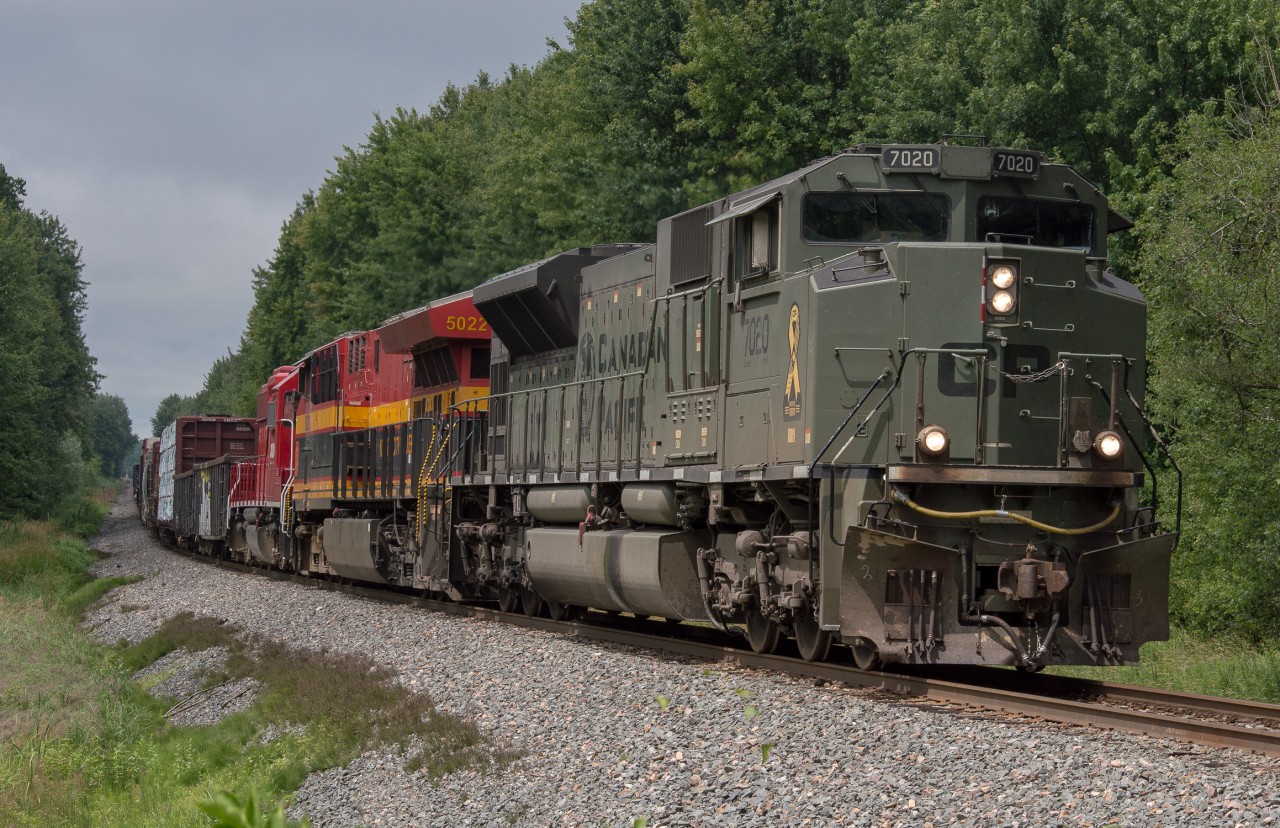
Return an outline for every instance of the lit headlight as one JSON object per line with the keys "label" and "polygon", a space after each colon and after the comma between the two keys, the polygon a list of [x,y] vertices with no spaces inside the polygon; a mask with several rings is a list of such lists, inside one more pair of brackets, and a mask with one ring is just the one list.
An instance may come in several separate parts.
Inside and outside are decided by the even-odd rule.
{"label": "lit headlight", "polygon": [[1112,459],[1118,456],[1121,452],[1123,448],[1123,443],[1119,435],[1112,431],[1103,431],[1097,435],[1093,443],[1093,447],[1096,453],[1101,457],[1107,459]]}
{"label": "lit headlight", "polygon": [[989,303],[992,310],[999,315],[1008,315],[1013,309],[1015,304],[1013,294],[1005,290],[1001,290],[994,293],[991,297]]}
{"label": "lit headlight", "polygon": [[1006,290],[1012,286],[1016,279],[1016,274],[1013,268],[1008,265],[998,265],[990,271],[990,279],[994,286],[1002,290]]}
{"label": "lit headlight", "polygon": [[1020,302],[1019,298],[1020,264],[1018,260],[1012,259],[985,260],[983,267],[984,320],[998,325],[1015,323]]}
{"label": "lit headlight", "polygon": [[936,425],[926,425],[917,436],[917,443],[922,453],[932,456],[937,456],[943,454],[949,446],[949,436],[943,427]]}

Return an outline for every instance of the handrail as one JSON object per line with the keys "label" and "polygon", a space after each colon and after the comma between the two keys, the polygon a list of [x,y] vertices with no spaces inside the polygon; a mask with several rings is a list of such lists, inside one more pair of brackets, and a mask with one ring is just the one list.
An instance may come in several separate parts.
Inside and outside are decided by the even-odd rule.
{"label": "handrail", "polygon": [[235,483],[229,486],[226,500],[225,519],[229,526],[231,513],[231,502],[236,491],[239,487],[242,480],[242,476],[238,471],[238,467],[244,465],[244,461],[231,461],[228,471],[228,474],[235,472]]}
{"label": "handrail", "polygon": [[[294,456],[291,460],[290,474],[287,481],[282,485],[280,499],[280,517],[282,530],[288,532],[286,505],[289,490],[295,480],[298,467],[298,457]],[[277,421],[277,428],[280,423],[288,423],[290,430],[290,442],[292,446],[297,444],[294,420],[280,417]]]}
{"label": "handrail", "polygon": [[[814,474],[821,461],[821,458],[875,390],[889,375],[891,369],[885,368],[869,387],[862,397],[855,405],[842,423],[831,435],[815,457],[809,468],[807,489],[808,493],[808,528],[810,540],[809,555],[809,580],[813,584],[815,573],[815,558],[812,540],[814,536]],[[868,416],[868,420],[893,390],[901,376],[901,366],[900,364],[898,376],[889,390]],[[838,540],[836,545],[843,545]]]}
{"label": "handrail", "polygon": [[[597,385],[600,394],[596,408],[596,446],[600,447],[603,436],[603,391],[606,383],[619,381],[619,399],[624,400],[626,380],[647,375],[648,359],[645,366],[639,369],[609,376],[596,377],[488,395],[463,401],[450,406],[449,413],[456,416],[468,416],[472,412],[479,413],[479,405],[487,402],[492,413],[494,401],[515,400],[518,396],[530,401],[535,393],[546,397],[552,392],[559,390],[567,397],[567,389]],[[506,453],[508,472],[515,472],[510,428],[514,425],[508,408],[508,439]],[[580,472],[582,463],[581,450],[582,427],[578,416],[575,431],[577,439],[575,455],[575,470]],[[616,464],[620,472],[623,465],[621,446],[623,437],[621,423],[618,427],[619,450]],[[603,453],[596,448],[596,475],[601,475],[603,468]],[[526,414],[522,437],[526,441],[532,431]],[[548,427],[544,411],[542,420],[540,441],[545,444],[545,432]],[[519,470],[527,475],[529,469],[528,451]],[[545,471],[545,449],[539,461],[539,468]],[[583,397],[579,393],[576,403],[580,414]],[[642,435],[643,429],[642,424],[637,420],[637,432]],[[643,411],[638,408],[638,417],[643,417]],[[563,471],[564,464],[562,459],[558,466]],[[651,355],[652,349],[651,343],[646,351]],[[561,412],[568,410],[562,402]],[[643,382],[639,386],[643,395]],[[637,449],[637,459],[641,455]]]}
{"label": "handrail", "polygon": [[[1126,395],[1135,411],[1146,426],[1150,435],[1161,453],[1174,469],[1177,479],[1175,517],[1175,526],[1174,531],[1177,536],[1174,548],[1176,550],[1180,534],[1181,519],[1183,506],[1183,474],[1174,457],[1165,442],[1156,430],[1152,421],[1135,399],[1129,385],[1129,375],[1130,363],[1126,362],[1123,387]],[[1156,478],[1154,470],[1152,470],[1153,492],[1153,501],[1155,496]]]}
{"label": "handrail", "polygon": [[1067,409],[1068,403],[1068,395],[1067,390],[1071,372],[1070,363],[1072,359],[1093,360],[1105,360],[1111,362],[1111,378],[1112,396],[1108,401],[1110,409],[1108,420],[1108,429],[1115,430],[1118,417],[1117,399],[1119,388],[1118,364],[1128,364],[1127,358],[1121,354],[1101,354],[1060,351],[1057,356],[1062,367],[1060,387],[1059,455],[1058,460],[1060,467],[1067,464],[1069,438]]}

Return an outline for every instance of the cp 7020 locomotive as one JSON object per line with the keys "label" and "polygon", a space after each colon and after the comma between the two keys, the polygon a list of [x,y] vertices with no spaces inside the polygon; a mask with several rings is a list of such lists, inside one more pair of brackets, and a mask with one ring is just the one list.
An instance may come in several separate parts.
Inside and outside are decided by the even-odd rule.
{"label": "cp 7020 locomotive", "polygon": [[[1138,290],[1106,269],[1107,234],[1129,226],[1087,179],[1037,152],[944,144],[859,146],[747,191],[658,222],[656,244],[584,247],[492,278],[467,297],[487,333],[486,366],[477,372],[474,345],[440,330],[416,331],[408,314],[383,326],[413,363],[415,392],[449,396],[438,411],[407,410],[401,423],[332,431],[328,478],[308,486],[301,468],[282,489],[279,508],[230,515],[256,528],[261,559],[299,570],[392,584],[560,616],[582,608],[704,622],[741,632],[757,651],[773,651],[790,638],[804,659],[825,660],[839,644],[864,668],[886,663],[1014,665],[1030,671],[1052,663],[1113,664],[1136,662],[1141,643],[1167,638],[1168,566],[1177,536],[1157,520],[1153,475],[1144,455],[1145,304]],[[279,376],[301,378],[261,422],[273,428],[316,400],[317,352]],[[480,372],[490,388],[458,396],[457,389]]]}

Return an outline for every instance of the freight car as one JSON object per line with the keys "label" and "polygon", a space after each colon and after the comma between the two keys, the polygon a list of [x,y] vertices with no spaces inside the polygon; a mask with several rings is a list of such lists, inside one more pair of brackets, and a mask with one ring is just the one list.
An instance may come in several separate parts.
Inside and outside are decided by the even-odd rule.
{"label": "freight car", "polygon": [[138,469],[134,488],[137,507],[141,522],[149,528],[154,527],[158,500],[159,470],[159,438],[144,438],[141,442],[140,460],[136,467]]}
{"label": "freight car", "polygon": [[[285,494],[275,518],[292,567],[564,616],[580,608],[707,622],[742,634],[757,651],[773,651],[790,638],[803,658],[821,661],[842,645],[859,665],[996,663],[1034,670],[1051,663],[1115,664],[1136,662],[1140,644],[1167,637],[1168,571],[1177,533],[1162,528],[1143,430],[1145,307],[1141,294],[1106,268],[1107,234],[1130,226],[1085,177],[1037,152],[944,144],[864,145],[812,163],[789,175],[658,222],[656,244],[585,247],[492,278],[467,298],[493,336],[486,375],[491,385],[428,411],[411,408],[384,442],[352,441],[340,427],[328,467],[298,429],[298,477],[310,450],[313,486]],[[458,370],[460,345],[413,333],[402,318],[385,325],[425,369],[435,348]],[[320,373],[344,359],[310,354],[297,371],[319,418]]]}
{"label": "freight car", "polygon": [[216,459],[228,456],[248,456],[254,451],[252,420],[222,416],[184,416],[178,418],[165,429],[156,448],[156,487],[155,526],[160,536],[174,543],[193,548],[199,545],[199,531],[202,516],[207,527],[208,499],[199,496],[208,483],[208,476],[203,473],[197,474],[197,467]]}

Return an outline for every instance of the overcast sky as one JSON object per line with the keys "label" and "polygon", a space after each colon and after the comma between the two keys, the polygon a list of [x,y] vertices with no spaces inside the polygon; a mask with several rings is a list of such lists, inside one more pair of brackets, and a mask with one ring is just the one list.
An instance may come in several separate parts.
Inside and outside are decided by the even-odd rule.
{"label": "overcast sky", "polygon": [[318,188],[344,147],[360,145],[377,114],[390,115],[397,106],[426,110],[451,82],[465,86],[483,70],[500,79],[510,64],[533,65],[545,57],[547,37],[566,44],[565,18],[574,16],[582,0],[148,0],[0,0],[0,160],[9,174],[27,181],[26,207],[56,213],[82,247],[83,275],[89,285],[85,330],[106,392],[124,397],[139,436],[150,434],[150,418],[168,393],[194,394],[214,359],[237,346],[252,300],[251,271],[271,258],[281,225],[305,191]]}

